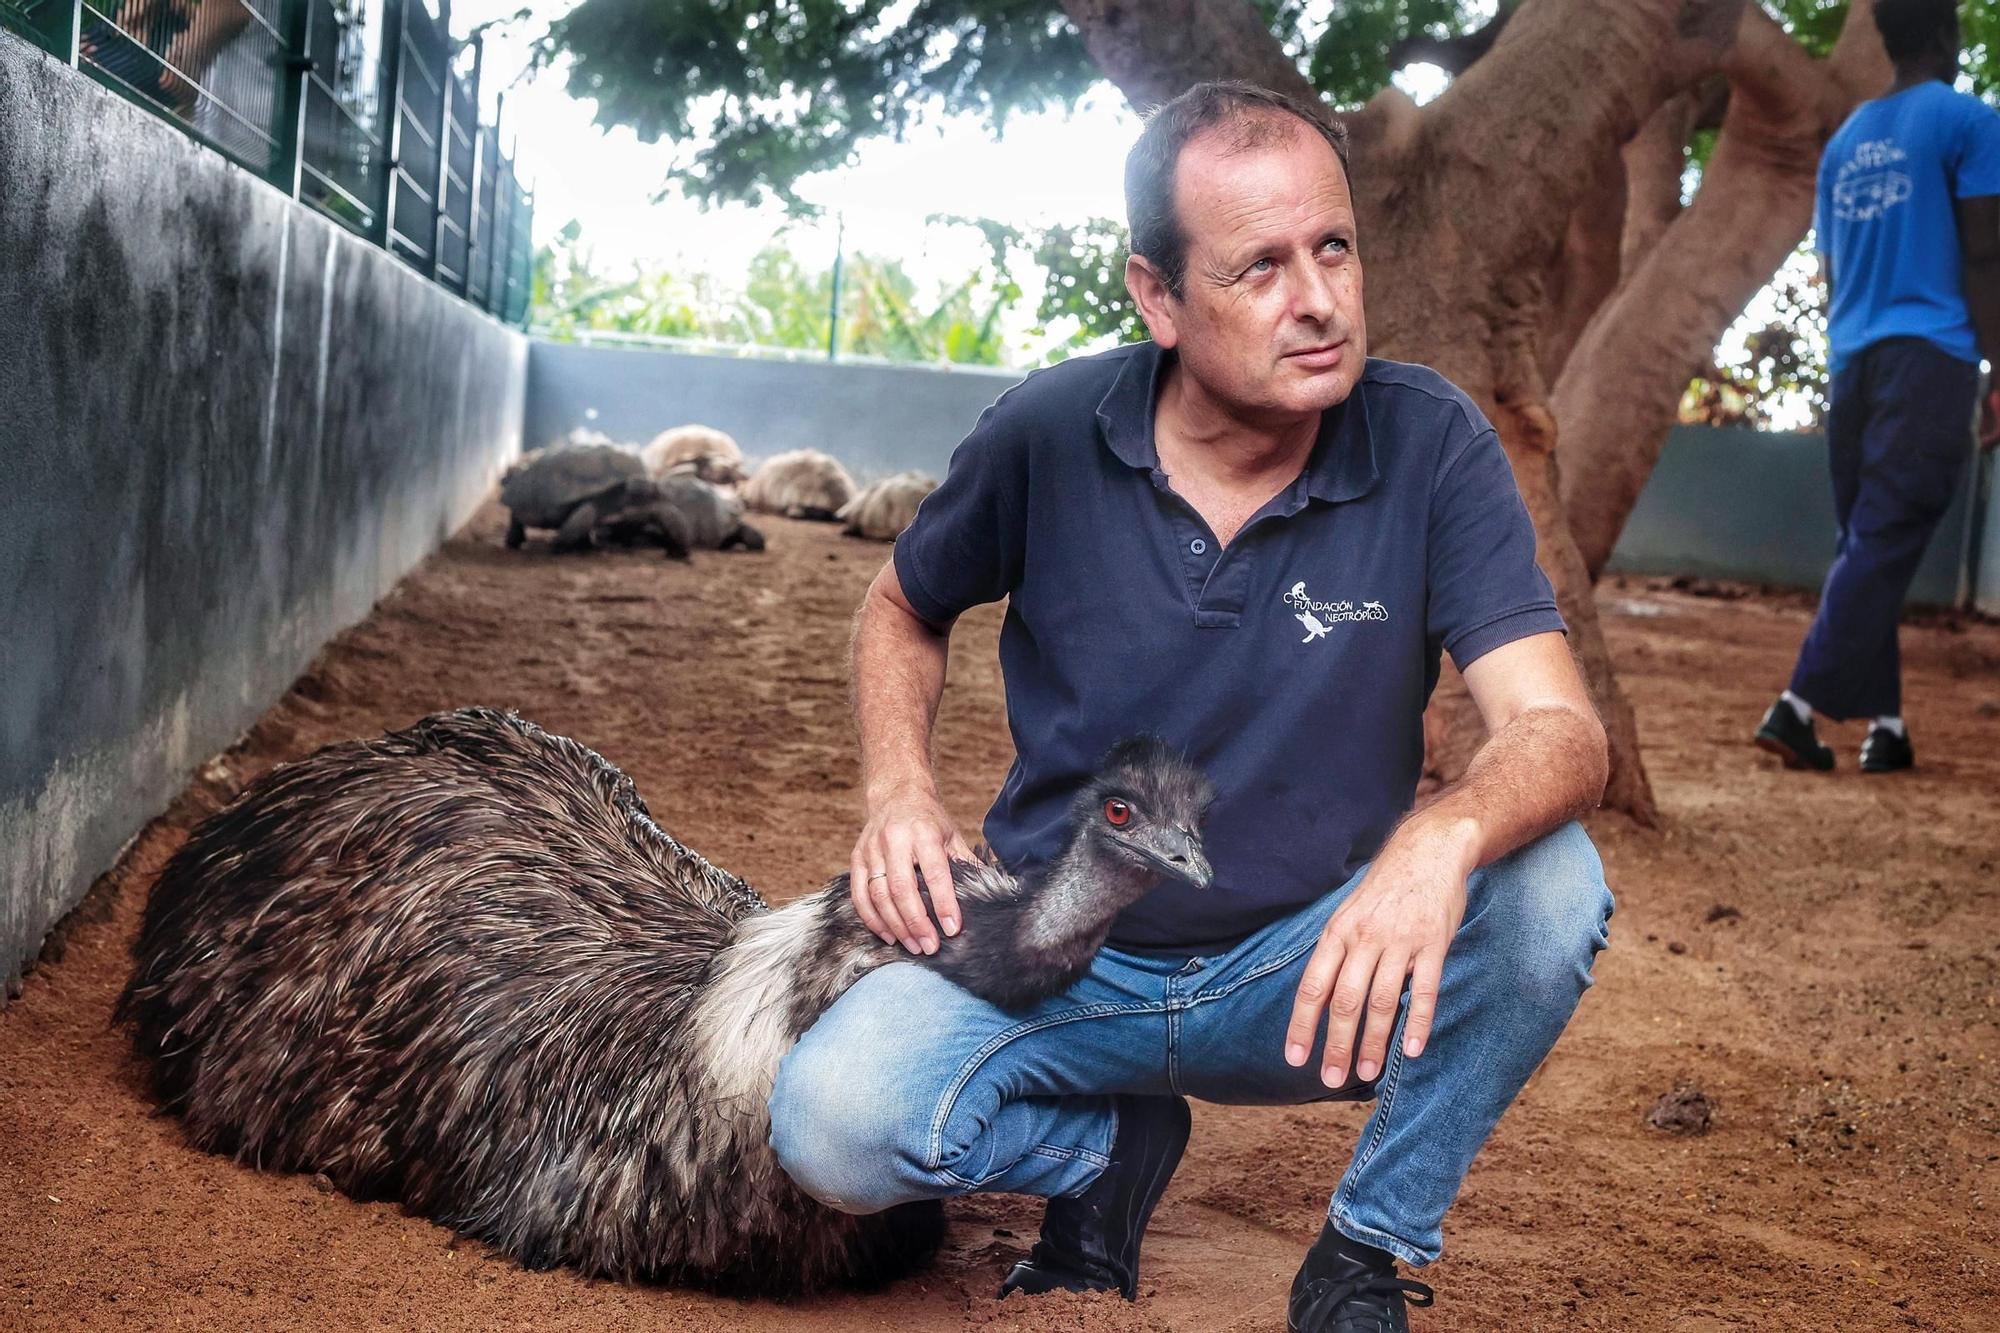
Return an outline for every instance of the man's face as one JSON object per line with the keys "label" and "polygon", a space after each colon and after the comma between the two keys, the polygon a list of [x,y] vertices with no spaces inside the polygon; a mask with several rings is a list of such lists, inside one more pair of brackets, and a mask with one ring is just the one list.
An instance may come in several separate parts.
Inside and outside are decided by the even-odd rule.
{"label": "man's face", "polygon": [[1175,206],[1188,249],[1183,294],[1171,298],[1155,280],[1152,300],[1140,300],[1155,341],[1178,352],[1182,366],[1207,392],[1250,420],[1324,410],[1346,399],[1361,375],[1366,355],[1362,270],[1356,250],[1356,226],[1345,172],[1332,146],[1308,127],[1286,117],[1273,119],[1277,132],[1253,147],[1232,150],[1232,134],[1225,130],[1201,134],[1183,148],[1176,175]]}

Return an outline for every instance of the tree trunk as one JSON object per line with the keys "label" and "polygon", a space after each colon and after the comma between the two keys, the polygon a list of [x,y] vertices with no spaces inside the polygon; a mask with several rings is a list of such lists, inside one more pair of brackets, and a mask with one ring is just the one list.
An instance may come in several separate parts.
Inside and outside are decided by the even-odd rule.
{"label": "tree trunk", "polygon": [[1562,434],[1563,501],[1590,578],[1600,574],[1660,454],[1687,382],[1707,361],[1718,339],[1804,236],[1810,222],[1817,160],[1827,138],[1864,94],[1887,83],[1887,66],[1865,6],[1855,5],[1834,54],[1823,62],[1812,59],[1759,8],[1746,10],[1737,43],[1722,66],[1731,90],[1715,152],[1695,200],[1658,230],[1656,242],[1637,241],[1637,260],[1616,295],[1598,312],[1562,371],[1552,400]]}
{"label": "tree trunk", "polygon": [[1690,132],[1700,109],[1700,94],[1691,88],[1669,98],[1620,151],[1628,191],[1620,249],[1620,274],[1628,273],[1654,248],[1664,231],[1682,212],[1681,192]]}
{"label": "tree trunk", "polygon": [[1626,162],[1615,145],[1601,149],[1595,168],[1588,173],[1590,188],[1573,210],[1559,253],[1544,280],[1550,312],[1537,346],[1543,382],[1552,382],[1597,310],[1616,289],[1622,275],[1621,240],[1627,229],[1626,217],[1628,186]]}

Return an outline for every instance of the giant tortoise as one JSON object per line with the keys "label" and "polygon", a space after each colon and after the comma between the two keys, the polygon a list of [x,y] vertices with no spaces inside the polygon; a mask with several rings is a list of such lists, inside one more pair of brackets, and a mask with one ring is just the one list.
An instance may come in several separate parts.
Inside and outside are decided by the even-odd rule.
{"label": "giant tortoise", "polygon": [[513,466],[502,478],[500,500],[512,513],[506,544],[513,549],[521,546],[529,529],[555,529],[554,548],[560,552],[590,546],[592,530],[604,517],[627,506],[627,488],[634,484],[648,485],[644,464],[635,452],[613,445],[591,444],[540,450]]}
{"label": "giant tortoise", "polygon": [[734,494],[686,473],[674,473],[649,482],[628,484],[621,493],[621,504],[598,521],[589,535],[595,544],[655,542],[666,547],[671,557],[676,548],[725,549],[739,545],[752,552],[765,549],[764,535],[743,521],[744,505]]}

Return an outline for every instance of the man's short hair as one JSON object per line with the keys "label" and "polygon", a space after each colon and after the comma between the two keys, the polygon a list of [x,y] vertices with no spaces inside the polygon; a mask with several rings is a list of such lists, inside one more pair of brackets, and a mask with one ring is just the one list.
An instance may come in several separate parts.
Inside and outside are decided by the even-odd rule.
{"label": "man's short hair", "polygon": [[1955,50],[1959,32],[1956,0],[1874,0],[1873,15],[1890,59],[1898,63],[1949,48]]}
{"label": "man's short hair", "polygon": [[1187,239],[1174,206],[1177,163],[1185,146],[1200,133],[1220,128],[1231,134],[1230,152],[1248,151],[1296,130],[1285,118],[1301,120],[1333,148],[1345,173],[1348,169],[1347,129],[1323,108],[1245,81],[1200,82],[1149,113],[1141,136],[1128,155],[1125,171],[1125,192],[1132,253],[1148,260],[1161,274],[1170,293],[1179,298],[1185,284]]}

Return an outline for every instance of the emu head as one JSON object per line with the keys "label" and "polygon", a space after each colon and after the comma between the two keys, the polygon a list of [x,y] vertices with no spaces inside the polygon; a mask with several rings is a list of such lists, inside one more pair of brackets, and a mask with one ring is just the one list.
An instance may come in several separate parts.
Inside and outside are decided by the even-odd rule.
{"label": "emu head", "polygon": [[1071,805],[1071,826],[1083,850],[1095,859],[1148,871],[1156,877],[1177,879],[1196,888],[1207,888],[1214,877],[1200,838],[1199,827],[1213,798],[1213,788],[1201,771],[1158,737],[1144,736],[1124,740],[1112,747]]}

